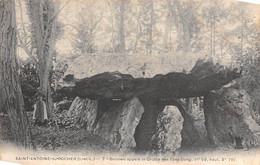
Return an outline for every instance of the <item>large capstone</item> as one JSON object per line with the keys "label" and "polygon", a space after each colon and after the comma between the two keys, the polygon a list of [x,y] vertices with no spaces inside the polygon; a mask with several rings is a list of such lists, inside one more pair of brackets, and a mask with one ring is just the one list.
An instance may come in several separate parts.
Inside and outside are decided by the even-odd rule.
{"label": "large capstone", "polygon": [[134,98],[128,100],[115,105],[108,110],[101,118],[98,122],[96,128],[95,127],[95,132],[111,142],[121,151],[129,151],[135,148],[136,147],[136,143],[134,139],[134,136],[135,130],[144,111],[144,109],[138,98],[134,97]]}
{"label": "large capstone", "polygon": [[166,154],[164,153],[174,154],[177,149],[181,147],[181,143],[182,139],[181,137],[181,133],[183,126],[183,122],[184,120],[179,110],[176,106],[166,106],[163,111],[159,114],[157,121],[157,130],[156,132],[153,136],[151,140],[152,149],[154,153],[155,153]]}
{"label": "large capstone", "polygon": [[97,114],[97,101],[95,100],[90,100],[86,98],[84,98],[76,97],[70,107],[67,113],[68,116],[73,119],[75,125],[82,127],[88,130],[93,130],[93,126],[95,122]]}
{"label": "large capstone", "polygon": [[252,117],[253,107],[252,101],[250,97],[245,90],[241,90],[230,88],[225,88],[220,91],[214,93],[210,93],[205,96],[204,103],[205,123],[208,134],[209,139],[214,145],[219,146],[235,148],[239,149],[242,148],[248,148],[252,146],[259,146],[259,138],[260,128],[259,126]]}

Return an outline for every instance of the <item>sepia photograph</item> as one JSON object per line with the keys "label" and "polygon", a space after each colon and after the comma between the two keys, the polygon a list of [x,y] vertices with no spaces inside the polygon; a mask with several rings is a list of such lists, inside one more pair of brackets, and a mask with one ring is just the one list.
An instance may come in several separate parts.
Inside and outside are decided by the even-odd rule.
{"label": "sepia photograph", "polygon": [[233,165],[260,165],[260,4],[231,0],[0,0],[0,164],[6,162],[18,164],[63,164],[121,164],[125,165],[140,164],[144,165],[159,164],[173,164],[184,165],[188,164]]}

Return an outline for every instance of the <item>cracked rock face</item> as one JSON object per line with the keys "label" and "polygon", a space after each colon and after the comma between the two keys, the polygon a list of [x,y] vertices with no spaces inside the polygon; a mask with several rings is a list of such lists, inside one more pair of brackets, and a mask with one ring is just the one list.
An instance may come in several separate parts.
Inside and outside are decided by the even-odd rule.
{"label": "cracked rock face", "polygon": [[238,149],[243,148],[247,148],[259,145],[259,139],[260,127],[253,118],[252,100],[245,90],[241,90],[230,88],[224,88],[223,90],[217,93],[210,93],[205,97],[204,102],[205,124],[208,132],[208,136],[210,141],[217,146],[229,147]]}
{"label": "cracked rock face", "polygon": [[260,87],[256,89],[251,93],[251,95],[254,101],[254,105],[255,109],[254,108],[255,112],[255,116],[253,116],[257,123],[260,125]]}
{"label": "cracked rock face", "polygon": [[179,110],[176,106],[166,106],[163,111],[159,114],[157,121],[157,130],[155,134],[153,136],[151,140],[152,149],[154,153],[159,153],[163,154],[168,153],[174,153],[177,149],[181,147],[181,143],[182,139],[181,134],[182,129],[184,120]]}
{"label": "cracked rock face", "polygon": [[88,130],[92,130],[93,128],[94,123],[96,119],[97,113],[97,101],[93,100],[88,100],[90,99],[84,98],[76,97],[72,103],[67,113],[68,116],[72,118],[73,118],[75,126],[76,125],[80,125],[78,126],[83,127]]}
{"label": "cracked rock face", "polygon": [[144,109],[138,98],[134,97],[134,98],[128,100],[112,107],[111,107],[109,111],[104,114],[98,122],[94,132],[100,135],[111,142],[121,151],[128,151],[136,147],[136,143],[134,139],[134,135],[136,127],[137,126],[144,111]]}

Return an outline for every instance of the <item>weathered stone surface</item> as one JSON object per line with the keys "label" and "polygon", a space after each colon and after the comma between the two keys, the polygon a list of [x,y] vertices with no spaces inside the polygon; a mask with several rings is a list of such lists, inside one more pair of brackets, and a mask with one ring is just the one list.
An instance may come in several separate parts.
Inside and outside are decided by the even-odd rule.
{"label": "weathered stone surface", "polygon": [[[204,58],[206,54],[201,52],[197,53],[178,51],[179,52],[174,52],[163,54],[160,56],[155,55],[149,56],[132,53],[131,54],[121,53],[96,53],[84,54],[71,61],[66,61],[69,65],[68,71],[65,73],[74,74],[76,78],[81,78],[88,77],[108,71],[111,72],[117,70],[122,73],[126,73],[130,74],[134,77],[143,77],[142,70],[146,69],[145,70],[146,74],[144,75],[147,77],[152,77],[157,74],[165,74],[171,71],[181,72],[184,69],[188,71],[193,67],[197,58]],[[145,63],[145,68],[143,67]]]}
{"label": "weathered stone surface", "polygon": [[73,99],[77,96],[79,95],[71,95],[69,94],[68,96],[67,92],[71,93],[70,89],[69,91],[68,89],[66,92],[62,89],[67,88],[65,89],[70,88],[71,88],[75,86],[75,84],[78,80],[74,78],[74,75],[67,75],[62,79],[60,79],[56,85],[55,90],[55,94],[53,96],[53,100],[56,102],[62,101],[64,98],[65,96],[68,99]]}
{"label": "weathered stone surface", "polygon": [[[61,95],[69,97],[73,97],[78,96],[95,100],[106,99],[124,99],[122,100],[130,99],[133,97],[148,99],[173,99],[195,97],[202,96],[212,90],[216,90],[229,83],[241,75],[241,71],[237,69],[225,68],[222,66],[215,64],[211,61],[200,60],[196,64],[190,73],[188,74],[180,72],[171,72],[165,75],[160,74],[156,75],[152,78],[135,78],[129,74],[123,74],[119,72],[106,72],[82,79],[75,82],[75,86],[69,86],[60,88],[62,89],[57,89],[57,95]],[[207,69],[207,72],[203,71]]]}
{"label": "weathered stone surface", "polygon": [[260,87],[256,89],[251,93],[251,95],[254,101],[254,110],[253,117],[260,126]]}
{"label": "weathered stone surface", "polygon": [[[195,143],[192,147],[192,149],[197,150],[202,150],[206,147],[210,146],[209,141],[208,143],[207,131],[205,125],[205,118],[203,108],[201,108],[197,105],[199,104],[193,104],[192,113],[190,114],[193,120],[193,123],[197,132],[199,137],[198,138],[200,139],[196,139]],[[190,151],[190,148],[186,148],[189,149]],[[188,145],[187,147],[189,147]]]}
{"label": "weathered stone surface", "polygon": [[71,86],[75,86],[75,82],[78,80],[73,77],[75,76],[70,74],[68,75],[67,75],[62,79],[58,82],[58,88],[67,87]]}
{"label": "weathered stone surface", "polygon": [[196,146],[199,141],[200,141],[200,137],[197,128],[196,130],[195,122],[192,115],[188,113],[188,112],[185,108],[185,106],[181,100],[176,100],[171,102],[168,102],[167,106],[168,105],[172,105],[177,106],[181,114],[184,119],[182,133],[181,131],[182,139],[182,145],[181,143],[182,148],[190,148]]}
{"label": "weathered stone surface", "polygon": [[132,149],[136,147],[136,143],[134,139],[134,136],[135,130],[144,111],[144,109],[138,98],[133,98],[131,99],[114,106],[107,112],[102,116],[100,120],[99,120],[95,129],[95,133],[99,134],[100,135],[106,139],[112,142],[116,147],[122,151],[127,151]]}
{"label": "weathered stone surface", "polygon": [[97,101],[93,100],[86,99],[78,97],[76,97],[70,107],[67,113],[68,116],[74,119],[74,125],[79,125],[77,126],[83,127],[88,130],[92,130],[93,129],[93,125],[95,122],[97,114]]}
{"label": "weathered stone surface", "polygon": [[192,116],[185,111],[181,111],[183,118],[184,118],[183,129],[181,133],[182,135],[182,148],[187,148],[194,147],[200,139],[200,138],[197,128],[196,130],[195,122]]}
{"label": "weathered stone surface", "polygon": [[144,107],[145,111],[136,129],[135,136],[134,136],[137,144],[137,148],[139,152],[141,152],[145,153],[152,150],[151,140],[153,135],[156,133],[157,122],[157,118],[167,105],[172,105],[178,107],[179,110],[181,114],[184,119],[183,126],[183,128],[181,132],[182,139],[181,144],[182,147],[189,147],[194,146],[199,139],[200,138],[197,130],[194,124],[194,121],[191,115],[190,115],[186,112],[184,104],[179,100],[176,99],[168,100],[165,99],[161,100],[156,99],[152,100],[143,99],[141,102]]}
{"label": "weathered stone surface", "polygon": [[142,152],[145,153],[152,150],[150,141],[151,141],[152,136],[156,133],[157,122],[157,118],[158,116],[163,110],[165,106],[166,105],[159,100],[157,99],[144,99],[146,100],[141,100],[141,103],[144,107],[144,112],[138,125],[135,132],[134,136],[137,146],[137,148],[138,152]]}
{"label": "weathered stone surface", "polygon": [[204,102],[205,124],[208,132],[208,136],[210,141],[217,146],[226,146],[236,148],[246,148],[259,145],[259,140],[258,136],[260,132],[260,128],[259,126],[252,117],[251,113],[252,111],[252,101],[250,97],[245,90],[241,90],[230,88],[225,88],[218,93],[210,93],[205,96]]}
{"label": "weathered stone surface", "polygon": [[176,150],[177,149],[181,147],[181,143],[182,139],[181,137],[181,133],[183,126],[183,122],[184,120],[179,110],[176,106],[166,106],[163,111],[159,115],[157,121],[157,130],[155,134],[153,136],[151,142],[152,148],[154,153],[161,153],[163,154],[168,153],[173,154]]}

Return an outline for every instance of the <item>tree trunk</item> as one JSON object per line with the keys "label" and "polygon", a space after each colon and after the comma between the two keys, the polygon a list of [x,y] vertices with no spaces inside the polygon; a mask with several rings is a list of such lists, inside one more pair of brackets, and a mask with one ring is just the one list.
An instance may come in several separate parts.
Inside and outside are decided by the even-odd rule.
{"label": "tree trunk", "polygon": [[50,82],[50,78],[48,77],[50,77],[49,72],[50,74],[49,68],[41,65],[39,64],[38,74],[40,82],[40,87],[42,90],[44,94],[44,100],[46,104],[47,113],[49,118],[53,117],[52,116],[52,112],[53,106],[52,106],[53,104],[51,94]]}
{"label": "tree trunk", "polygon": [[168,49],[167,45],[168,43],[168,38],[170,30],[171,23],[170,22],[170,13],[168,10],[166,17],[166,19],[164,27],[163,43],[163,48],[166,52]]}
{"label": "tree trunk", "polygon": [[184,52],[191,52],[191,41],[189,27],[188,22],[187,24],[186,20],[183,19],[185,18],[181,19],[182,20],[183,34],[183,48]]}
{"label": "tree trunk", "polygon": [[120,53],[124,53],[125,51],[125,34],[124,30],[125,10],[125,1],[123,0],[120,3],[120,19],[119,32],[120,48]]}
{"label": "tree trunk", "polygon": [[[175,25],[177,33],[177,37],[180,42],[182,39],[182,32],[179,21],[179,17],[177,13],[174,8],[174,7],[171,2],[170,0],[167,0],[167,4],[170,12],[171,12],[173,19],[173,21]],[[179,44],[177,49],[180,49],[181,45],[180,47],[181,44]],[[175,0],[174,3],[179,3],[179,1],[176,2]]]}
{"label": "tree trunk", "polygon": [[148,47],[148,55],[151,55],[152,54],[153,44],[153,31],[154,17],[153,19],[154,15],[154,11],[153,0],[151,0],[150,5],[151,10],[150,13],[151,11],[150,15],[150,19],[149,32]]}
{"label": "tree trunk", "polygon": [[188,114],[192,114],[192,110],[193,110],[192,106],[193,102],[193,98],[187,98],[185,99],[186,105],[186,107],[185,107]]}
{"label": "tree trunk", "polygon": [[191,50],[191,42],[190,27],[189,23],[190,19],[188,17],[190,16],[185,14],[185,10],[182,6],[181,2],[178,0],[174,0],[174,4],[176,7],[176,11],[174,8],[170,1],[171,0],[167,0],[167,3],[170,11],[173,16],[174,21],[176,28],[178,37],[180,42],[177,49],[178,50],[182,49],[185,52],[190,52]]}
{"label": "tree trunk", "polygon": [[[214,25],[213,25],[213,55],[214,55],[214,58],[216,56],[216,25],[215,25],[215,21],[217,21],[214,19]],[[214,17],[215,18],[215,17]]]}
{"label": "tree trunk", "polygon": [[40,81],[40,86],[43,91],[44,96],[49,119],[52,115],[53,107],[52,102],[50,85],[51,81],[50,73],[53,66],[52,62],[55,43],[56,40],[55,31],[57,20],[58,8],[58,4],[54,4],[54,2],[50,0],[44,0],[40,1],[36,0],[28,0],[28,6],[29,16],[31,21],[32,35],[32,41],[34,45],[38,59],[37,67],[37,71]]}
{"label": "tree trunk", "polygon": [[242,15],[242,24],[241,37],[241,46],[240,44],[241,50],[240,59],[243,59],[243,51],[244,37],[244,12]]}
{"label": "tree trunk", "polygon": [[1,56],[0,61],[0,69],[1,73],[0,80],[1,80],[0,87],[1,91],[0,93],[3,105],[0,106],[4,108],[8,115],[11,127],[11,131],[13,135],[16,144],[23,147],[30,148],[32,147],[31,132],[30,132],[28,119],[24,107],[24,102],[21,90],[19,77],[18,70],[18,66],[16,56],[16,20],[14,0],[0,0],[0,34],[1,35],[0,40],[0,52]]}
{"label": "tree trunk", "polygon": [[213,42],[213,38],[212,40],[213,32],[213,24],[211,21],[211,25],[210,29],[211,27],[210,41],[210,49],[211,59],[213,55],[213,44],[212,46]]}
{"label": "tree trunk", "polygon": [[138,34],[136,36],[135,42],[133,50],[134,54],[135,53],[137,52],[137,48],[138,42],[140,38],[142,35],[142,31],[140,19],[142,11],[142,5],[140,5],[139,10],[138,17],[137,18],[138,30]]}

